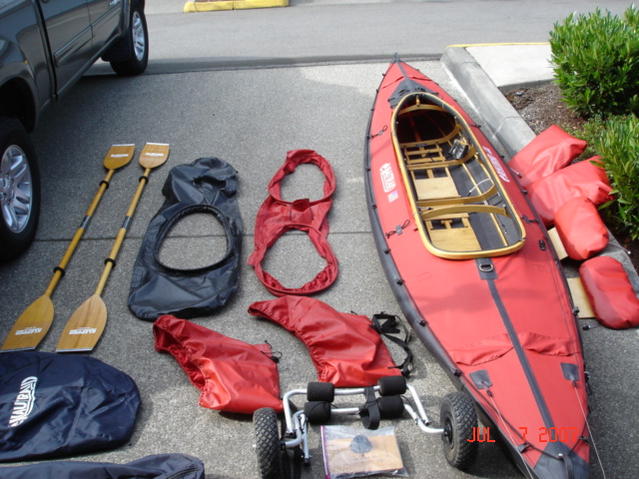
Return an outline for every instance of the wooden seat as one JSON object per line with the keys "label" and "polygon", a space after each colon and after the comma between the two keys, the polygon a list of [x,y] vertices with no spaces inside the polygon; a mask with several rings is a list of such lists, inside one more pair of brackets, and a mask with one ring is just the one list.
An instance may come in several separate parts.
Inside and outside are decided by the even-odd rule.
{"label": "wooden seat", "polygon": [[465,213],[450,214],[445,217],[427,220],[424,221],[428,234],[433,245],[442,250],[459,252],[468,251],[479,251],[481,247],[474,231],[469,221],[469,215]]}
{"label": "wooden seat", "polygon": [[451,176],[417,178],[413,175],[413,180],[418,201],[425,201],[459,196],[454,182]]}

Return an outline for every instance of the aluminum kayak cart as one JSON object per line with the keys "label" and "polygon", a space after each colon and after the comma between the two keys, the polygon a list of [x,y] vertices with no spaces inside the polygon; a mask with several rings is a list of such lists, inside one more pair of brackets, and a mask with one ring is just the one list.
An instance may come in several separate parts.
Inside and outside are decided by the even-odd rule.
{"label": "aluminum kayak cart", "polygon": [[[335,388],[333,384],[324,382],[310,382],[306,389],[295,389],[287,392],[283,398],[283,420],[281,437],[277,413],[271,408],[259,408],[253,415],[255,443],[260,479],[278,479],[287,477],[300,464],[309,465],[311,460],[308,437],[309,425],[327,424],[336,416],[359,416],[367,429],[377,429],[381,419],[399,419],[407,414],[424,434],[441,434],[445,458],[454,467],[463,468],[471,463],[476,455],[476,443],[468,441],[477,425],[477,417],[472,399],[463,392],[451,393],[443,399],[440,411],[441,427],[433,427],[422,403],[413,385],[408,383],[403,376],[389,376],[381,379],[376,386],[355,388]],[[364,398],[364,404],[358,407],[341,407],[334,404],[336,396],[351,396]],[[292,400],[294,396],[306,396],[304,408],[297,411]]]}

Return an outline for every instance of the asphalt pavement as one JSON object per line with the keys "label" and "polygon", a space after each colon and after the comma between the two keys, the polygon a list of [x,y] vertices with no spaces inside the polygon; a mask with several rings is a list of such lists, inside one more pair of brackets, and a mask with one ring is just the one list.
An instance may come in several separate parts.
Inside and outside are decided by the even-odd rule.
{"label": "asphalt pavement", "polygon": [[[52,269],[59,260],[103,174],[102,157],[112,143],[170,142],[172,152],[167,164],[153,172],[104,295],[109,315],[105,334],[92,355],[128,373],[139,386],[144,404],[131,443],[114,451],[83,456],[81,460],[127,462],[154,453],[182,452],[202,458],[209,478],[239,479],[257,477],[251,418],[208,410],[198,406],[198,393],[172,358],[154,351],[150,323],[135,319],[126,306],[133,262],[148,223],[162,203],[161,186],[171,167],[205,156],[217,156],[232,164],[239,172],[239,203],[245,226],[241,283],[238,295],[217,314],[194,320],[199,324],[250,343],[268,342],[283,355],[279,367],[282,391],[303,386],[317,376],[306,350],[296,338],[273,324],[251,319],[246,311],[251,302],[272,298],[245,263],[252,249],[255,215],[266,194],[266,186],[290,149],[313,148],[331,162],[337,175],[337,189],[330,217],[330,241],[341,265],[337,283],[316,297],[339,310],[371,315],[380,311],[400,313],[378,259],[368,219],[364,193],[363,160],[366,125],[376,89],[388,64],[380,58],[397,51],[416,60],[412,63],[436,81],[475,115],[472,104],[439,60],[419,61],[443,53],[445,43],[471,42],[479,35],[448,32],[442,39],[423,47],[416,41],[403,43],[394,36],[385,45],[380,23],[364,26],[359,46],[337,47],[333,39],[300,53],[286,28],[301,29],[295,22],[306,16],[316,19],[317,29],[305,27],[310,39],[329,36],[319,28],[337,11],[353,13],[342,5],[300,2],[299,6],[259,13],[223,12],[192,14],[153,13],[153,3],[148,1],[150,30],[164,40],[153,48],[149,74],[134,78],[116,78],[100,65],[45,114],[33,137],[41,165],[43,182],[43,210],[36,241],[24,257],[0,267],[0,338],[4,336],[22,309],[43,292]],[[591,425],[608,478],[633,478],[639,465],[635,452],[639,413],[634,397],[639,381],[635,366],[639,359],[637,331],[615,332],[596,328],[584,334],[587,363],[592,374]],[[54,298],[56,319],[40,350],[52,351],[67,318],[92,292],[142,169],[134,162],[117,173]],[[502,479],[522,477],[496,444],[481,444],[478,462],[468,474],[449,468],[442,454],[439,437],[423,435],[409,420],[394,421],[402,455],[410,477],[448,479],[477,477]],[[159,254],[171,266],[192,268],[213,262],[226,245],[220,226],[208,215],[193,215],[177,225]],[[288,286],[298,285],[313,277],[323,263],[305,236],[291,233],[282,238],[267,257],[266,268]],[[434,421],[438,420],[440,399],[454,387],[424,347],[415,341],[416,365],[414,383]],[[302,167],[284,185],[285,198],[319,197],[323,178],[313,167]],[[318,429],[312,428],[312,466],[302,474],[305,479],[324,477]],[[410,13],[427,5],[433,15],[447,2],[400,2],[396,6],[415,29],[418,16]],[[488,2],[468,2],[476,8],[508,3],[517,15],[533,10],[534,2]],[[383,3],[355,5],[364,20],[379,17]],[[479,41],[520,40],[512,26]],[[236,44],[221,60],[211,53],[237,34]],[[252,50],[242,43],[253,28],[268,38],[251,40]],[[203,30],[214,21],[220,41],[215,44]],[[592,478],[604,478],[593,455]],[[341,35],[355,26],[346,23],[338,26]],[[577,2],[564,2],[555,8],[570,9]],[[376,47],[366,50],[363,39],[371,39]],[[400,359],[402,353],[391,344],[392,352]],[[527,40],[546,40],[540,33]],[[545,16],[540,31],[548,30]]]}
{"label": "asphalt pavement", "polygon": [[404,58],[427,60],[438,59],[448,45],[463,43],[509,42],[545,42],[554,23],[571,13],[591,10],[598,5],[615,13],[621,13],[630,3],[626,0],[607,0],[603,2],[579,0],[403,0],[399,1],[379,0],[291,0],[291,7],[280,8],[175,14],[184,4],[179,0],[153,0],[146,3],[149,26],[152,36],[150,73],[199,68],[238,68],[280,65],[333,64],[337,62],[370,61],[384,62],[397,52]]}

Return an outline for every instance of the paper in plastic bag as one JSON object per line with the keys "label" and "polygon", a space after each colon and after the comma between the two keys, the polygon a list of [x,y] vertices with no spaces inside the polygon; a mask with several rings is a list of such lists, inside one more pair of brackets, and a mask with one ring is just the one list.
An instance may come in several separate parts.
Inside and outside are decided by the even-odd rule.
{"label": "paper in plastic bag", "polygon": [[346,479],[383,474],[389,476],[404,477],[408,475],[404,467],[395,433],[394,427],[387,427],[374,430],[347,427],[343,426],[322,426],[322,444],[326,479]]}

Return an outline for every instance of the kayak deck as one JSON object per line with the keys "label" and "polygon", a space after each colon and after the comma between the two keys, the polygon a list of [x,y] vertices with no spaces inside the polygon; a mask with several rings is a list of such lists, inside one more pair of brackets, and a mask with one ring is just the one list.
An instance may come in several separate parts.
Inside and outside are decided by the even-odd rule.
{"label": "kayak deck", "polygon": [[412,192],[411,202],[425,243],[430,252],[438,256],[450,259],[464,259],[508,254],[522,247],[525,237],[524,228],[507,195],[501,186],[494,168],[477,142],[465,121],[440,99],[427,93],[413,93],[402,98],[394,112],[393,136],[397,157],[401,159],[401,168],[408,191]]}

